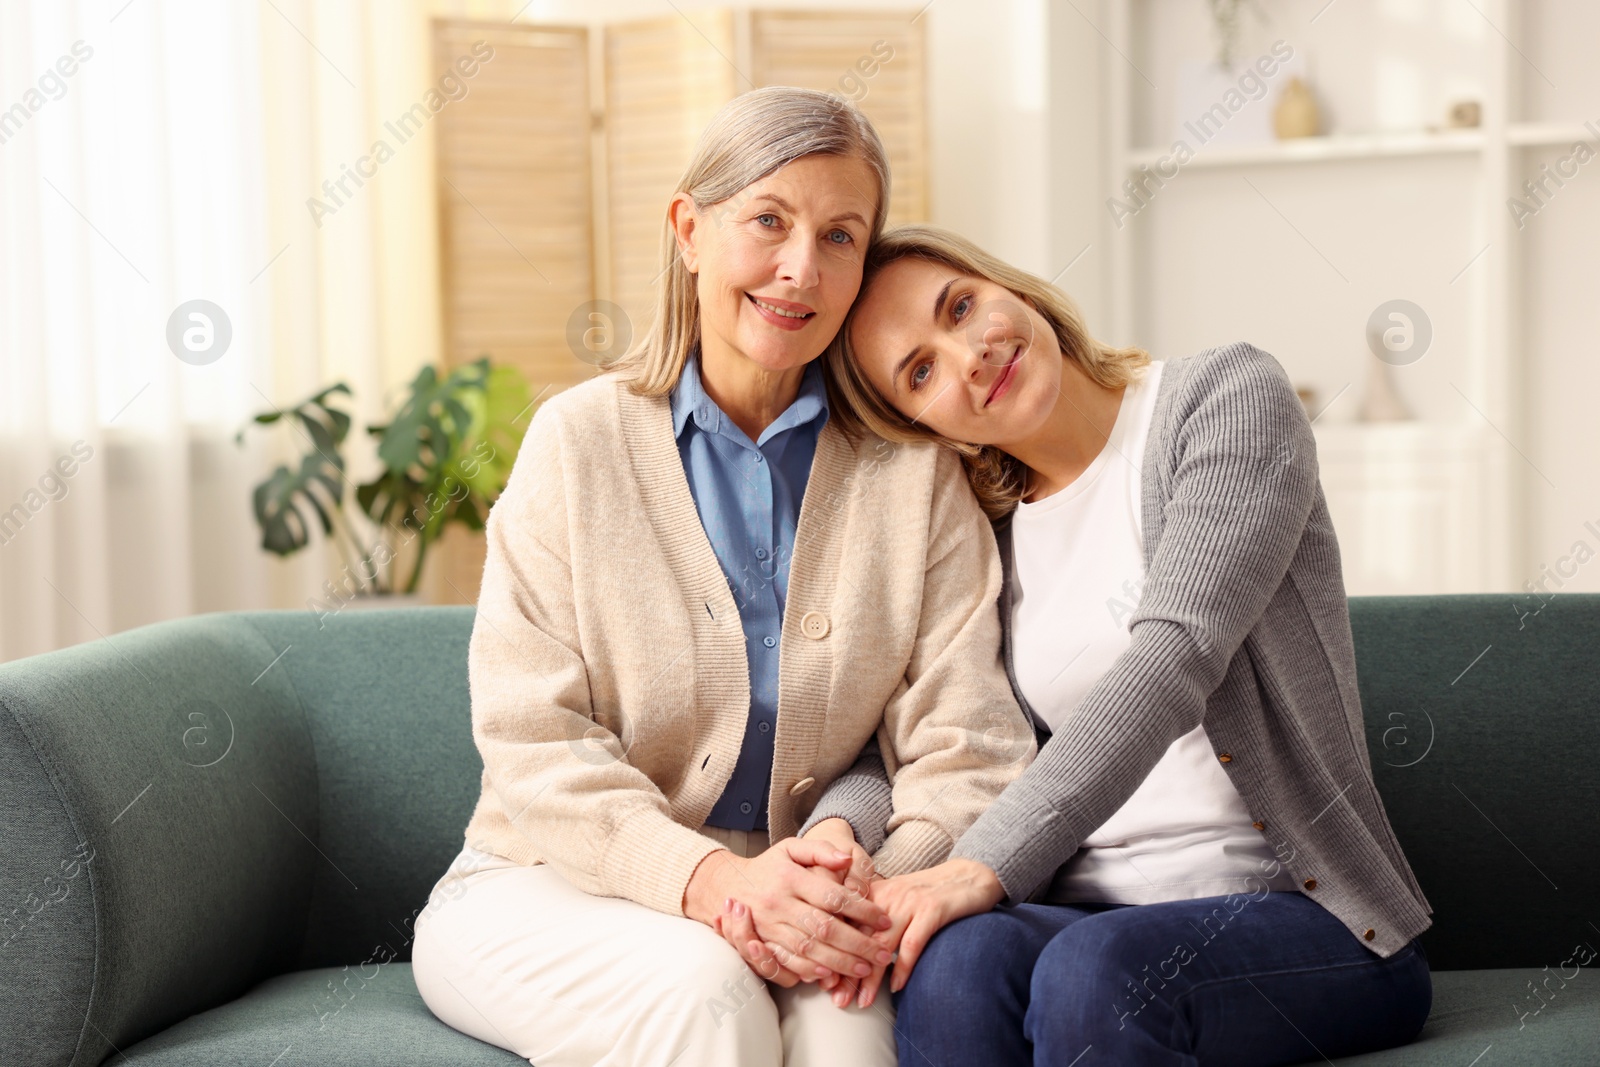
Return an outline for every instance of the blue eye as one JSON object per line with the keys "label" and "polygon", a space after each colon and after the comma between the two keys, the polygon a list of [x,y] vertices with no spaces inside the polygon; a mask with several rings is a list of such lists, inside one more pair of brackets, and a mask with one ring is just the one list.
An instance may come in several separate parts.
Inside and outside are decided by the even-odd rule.
{"label": "blue eye", "polygon": [[951,313],[954,320],[959,322],[966,312],[958,309],[971,304],[968,297],[964,296],[958,299],[955,303],[951,305]]}
{"label": "blue eye", "polygon": [[[925,362],[914,368],[910,376],[910,387],[912,391],[918,390],[931,378],[932,366],[932,362]],[[919,373],[924,370],[928,370],[929,374],[923,377],[918,377]]]}
{"label": "blue eye", "polygon": [[835,230],[830,233],[830,238],[839,238],[842,240],[836,240],[832,243],[843,244],[854,240],[848,232],[841,230]]}
{"label": "blue eye", "polygon": [[769,213],[766,213],[756,216],[756,221],[765,227],[771,228],[769,223],[763,220],[772,220],[772,224],[776,224],[776,216]]}

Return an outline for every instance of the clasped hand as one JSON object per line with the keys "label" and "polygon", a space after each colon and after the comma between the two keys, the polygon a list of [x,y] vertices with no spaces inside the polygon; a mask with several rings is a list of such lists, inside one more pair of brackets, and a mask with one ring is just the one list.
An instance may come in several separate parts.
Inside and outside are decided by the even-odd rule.
{"label": "clasped hand", "polygon": [[748,879],[744,892],[729,893],[710,923],[762,978],[786,987],[817,980],[840,1008],[854,1001],[864,1009],[874,1003],[889,964],[893,963],[891,991],[902,989],[930,939],[949,922],[989,910],[1004,899],[1004,890],[992,869],[971,860],[955,859],[925,870],[890,878],[880,877],[844,820],[829,820],[815,828],[805,841],[791,839],[762,854],[769,855],[788,845],[784,859],[795,866],[810,860],[809,878],[792,877],[794,884],[807,894],[800,910],[784,899],[783,889],[760,891],[756,879]]}

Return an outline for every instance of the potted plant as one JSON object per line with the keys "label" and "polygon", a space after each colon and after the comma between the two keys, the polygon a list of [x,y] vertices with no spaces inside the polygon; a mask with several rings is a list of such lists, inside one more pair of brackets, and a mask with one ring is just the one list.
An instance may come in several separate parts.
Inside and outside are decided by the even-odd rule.
{"label": "potted plant", "polygon": [[[358,596],[415,594],[428,550],[453,522],[481,531],[493,503],[506,484],[523,431],[518,424],[533,406],[526,379],[514,366],[492,366],[486,355],[441,377],[432,366],[424,366],[409,384],[399,409],[387,423],[367,426],[367,433],[377,439],[381,471],[351,493],[343,447],[353,422],[337,401],[353,394],[343,381],[328,386],[293,407],[258,413],[252,421],[261,426],[283,423],[295,429],[306,447],[296,466],[280,465],[253,490],[253,506],[264,549],[285,558],[309,544],[314,522],[338,549],[344,564],[340,581],[324,581],[324,592],[335,602],[321,610],[336,611]],[[352,495],[368,529],[358,529],[346,507]],[[242,445],[244,429],[235,438]]]}

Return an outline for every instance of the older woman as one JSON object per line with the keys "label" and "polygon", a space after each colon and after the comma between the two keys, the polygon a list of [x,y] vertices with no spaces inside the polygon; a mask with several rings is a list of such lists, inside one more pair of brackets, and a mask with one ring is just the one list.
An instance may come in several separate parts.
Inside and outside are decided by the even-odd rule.
{"label": "older woman", "polygon": [[[867,974],[890,954],[857,929],[887,927],[885,911],[840,884],[864,857],[839,819],[810,841],[793,836],[822,793],[875,737],[893,774],[896,821],[874,860],[892,874],[935,864],[1031,757],[1035,745],[999,661],[999,568],[992,533],[952,454],[928,445],[895,446],[838,429],[818,359],[857,295],[865,250],[883,227],[889,175],[881,143],[861,113],[823,93],[773,87],[737,97],[710,124],[668,210],[664,277],[655,323],[639,348],[608,373],[550,399],[538,409],[487,529],[488,553],[469,661],[473,729],[484,763],[482,793],[461,853],[417,923],[413,966],[427,1005],[448,1024],[548,1067],[561,1064],[893,1064],[892,1016],[879,1008],[835,1012],[818,980]],[[734,917],[775,947],[764,983],[718,932]]]}
{"label": "older woman", "polygon": [[[1094,340],[1067,295],[945,231],[912,226],[888,235],[871,250],[862,293],[828,359],[848,402],[835,415],[889,440],[933,440],[964,460],[974,489],[996,526],[1006,577],[1001,609],[1012,681],[1043,742],[1038,757],[960,839],[945,864],[872,883],[871,897],[895,918],[882,943],[900,947],[893,972],[902,1064],[1274,1065],[1344,1056],[1407,1043],[1421,1030],[1432,1002],[1428,963],[1418,939],[1431,910],[1389,825],[1369,767],[1338,548],[1321,489],[1310,425],[1280,364],[1244,342],[1164,361]],[[885,819],[898,800],[860,775],[827,795],[812,816],[845,815],[862,828]]]}

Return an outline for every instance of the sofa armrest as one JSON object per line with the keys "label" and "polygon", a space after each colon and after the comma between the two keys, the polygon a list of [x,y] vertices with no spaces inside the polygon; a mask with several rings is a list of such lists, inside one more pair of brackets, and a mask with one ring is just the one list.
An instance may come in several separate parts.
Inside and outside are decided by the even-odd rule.
{"label": "sofa armrest", "polygon": [[206,615],[159,624],[0,666],[0,993],[0,1063],[95,1065],[112,1053],[189,1015],[234,998],[264,978],[291,968],[301,939],[318,854],[316,765],[303,713],[285,671],[271,667],[279,653],[250,624],[230,615]]}

